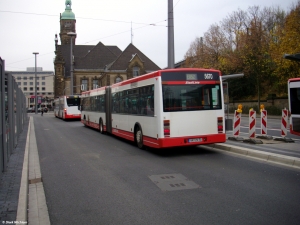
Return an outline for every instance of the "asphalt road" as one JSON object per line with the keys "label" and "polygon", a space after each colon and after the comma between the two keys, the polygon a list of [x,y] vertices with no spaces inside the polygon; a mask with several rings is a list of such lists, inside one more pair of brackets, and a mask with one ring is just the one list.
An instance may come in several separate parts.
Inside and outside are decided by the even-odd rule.
{"label": "asphalt road", "polygon": [[78,121],[66,122],[53,117],[51,114],[33,115],[43,181],[51,224],[131,224],[219,224],[299,224],[300,218],[300,170],[264,163],[214,151],[199,147],[193,148],[176,148],[165,150],[140,150],[131,143],[109,135],[101,135],[98,131],[85,127]]}

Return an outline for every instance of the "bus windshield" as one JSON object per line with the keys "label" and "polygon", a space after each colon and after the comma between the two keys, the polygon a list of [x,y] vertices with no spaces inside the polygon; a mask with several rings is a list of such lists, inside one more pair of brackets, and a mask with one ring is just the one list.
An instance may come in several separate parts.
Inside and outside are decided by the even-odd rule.
{"label": "bus windshield", "polygon": [[163,108],[164,112],[184,111],[207,110],[211,110],[222,109],[221,94],[221,89],[219,84],[206,84],[202,85],[162,85],[163,97]]}
{"label": "bus windshield", "polygon": [[79,106],[80,104],[80,98],[67,98],[67,104],[69,107],[72,106]]}

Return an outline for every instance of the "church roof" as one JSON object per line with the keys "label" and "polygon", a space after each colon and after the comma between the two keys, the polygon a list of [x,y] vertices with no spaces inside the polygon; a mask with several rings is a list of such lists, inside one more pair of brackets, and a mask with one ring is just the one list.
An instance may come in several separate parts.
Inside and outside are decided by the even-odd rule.
{"label": "church roof", "polygon": [[128,67],[129,62],[132,60],[133,56],[134,55],[138,55],[138,56],[144,64],[144,68],[145,67],[147,71],[151,71],[160,70],[160,68],[152,61],[137,48],[131,43],[127,47],[122,53],[110,66],[109,70],[126,70]]}
{"label": "church roof", "polygon": [[[73,45],[74,65],[74,69],[104,69],[104,67],[114,61],[122,52],[117,46],[105,46],[100,42],[96,45]],[[68,77],[70,76],[70,45],[57,45],[57,50],[62,56],[65,62],[65,76]]]}
{"label": "church roof", "polygon": [[[115,60],[118,56],[114,52],[110,50],[110,48],[117,52],[117,46],[112,47],[112,46],[109,48],[101,43],[100,41],[98,44],[91,49],[84,55],[80,56],[78,54],[77,59],[74,51],[75,59],[75,69],[104,69],[105,66]],[[120,55],[121,51],[119,48],[119,53]]]}

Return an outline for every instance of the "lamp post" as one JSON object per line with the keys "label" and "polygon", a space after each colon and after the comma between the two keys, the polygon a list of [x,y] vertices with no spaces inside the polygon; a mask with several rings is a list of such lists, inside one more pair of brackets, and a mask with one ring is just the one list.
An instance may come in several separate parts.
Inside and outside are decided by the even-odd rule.
{"label": "lamp post", "polygon": [[37,59],[36,57],[38,56],[36,55],[40,53],[37,52],[33,52],[33,53],[35,56],[35,114],[37,114]]}
{"label": "lamp post", "polygon": [[[67,35],[70,36],[70,46],[71,44],[70,49],[70,95],[73,95],[73,48],[72,50],[73,46],[73,36],[76,37],[76,33],[72,32],[68,32]],[[75,44],[75,41],[74,42]]]}

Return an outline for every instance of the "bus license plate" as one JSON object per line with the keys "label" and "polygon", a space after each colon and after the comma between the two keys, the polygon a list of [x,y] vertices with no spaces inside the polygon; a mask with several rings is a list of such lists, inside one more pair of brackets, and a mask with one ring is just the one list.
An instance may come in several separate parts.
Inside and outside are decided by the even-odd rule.
{"label": "bus license plate", "polygon": [[189,139],[190,144],[192,142],[202,142],[202,138],[195,138],[193,139]]}

